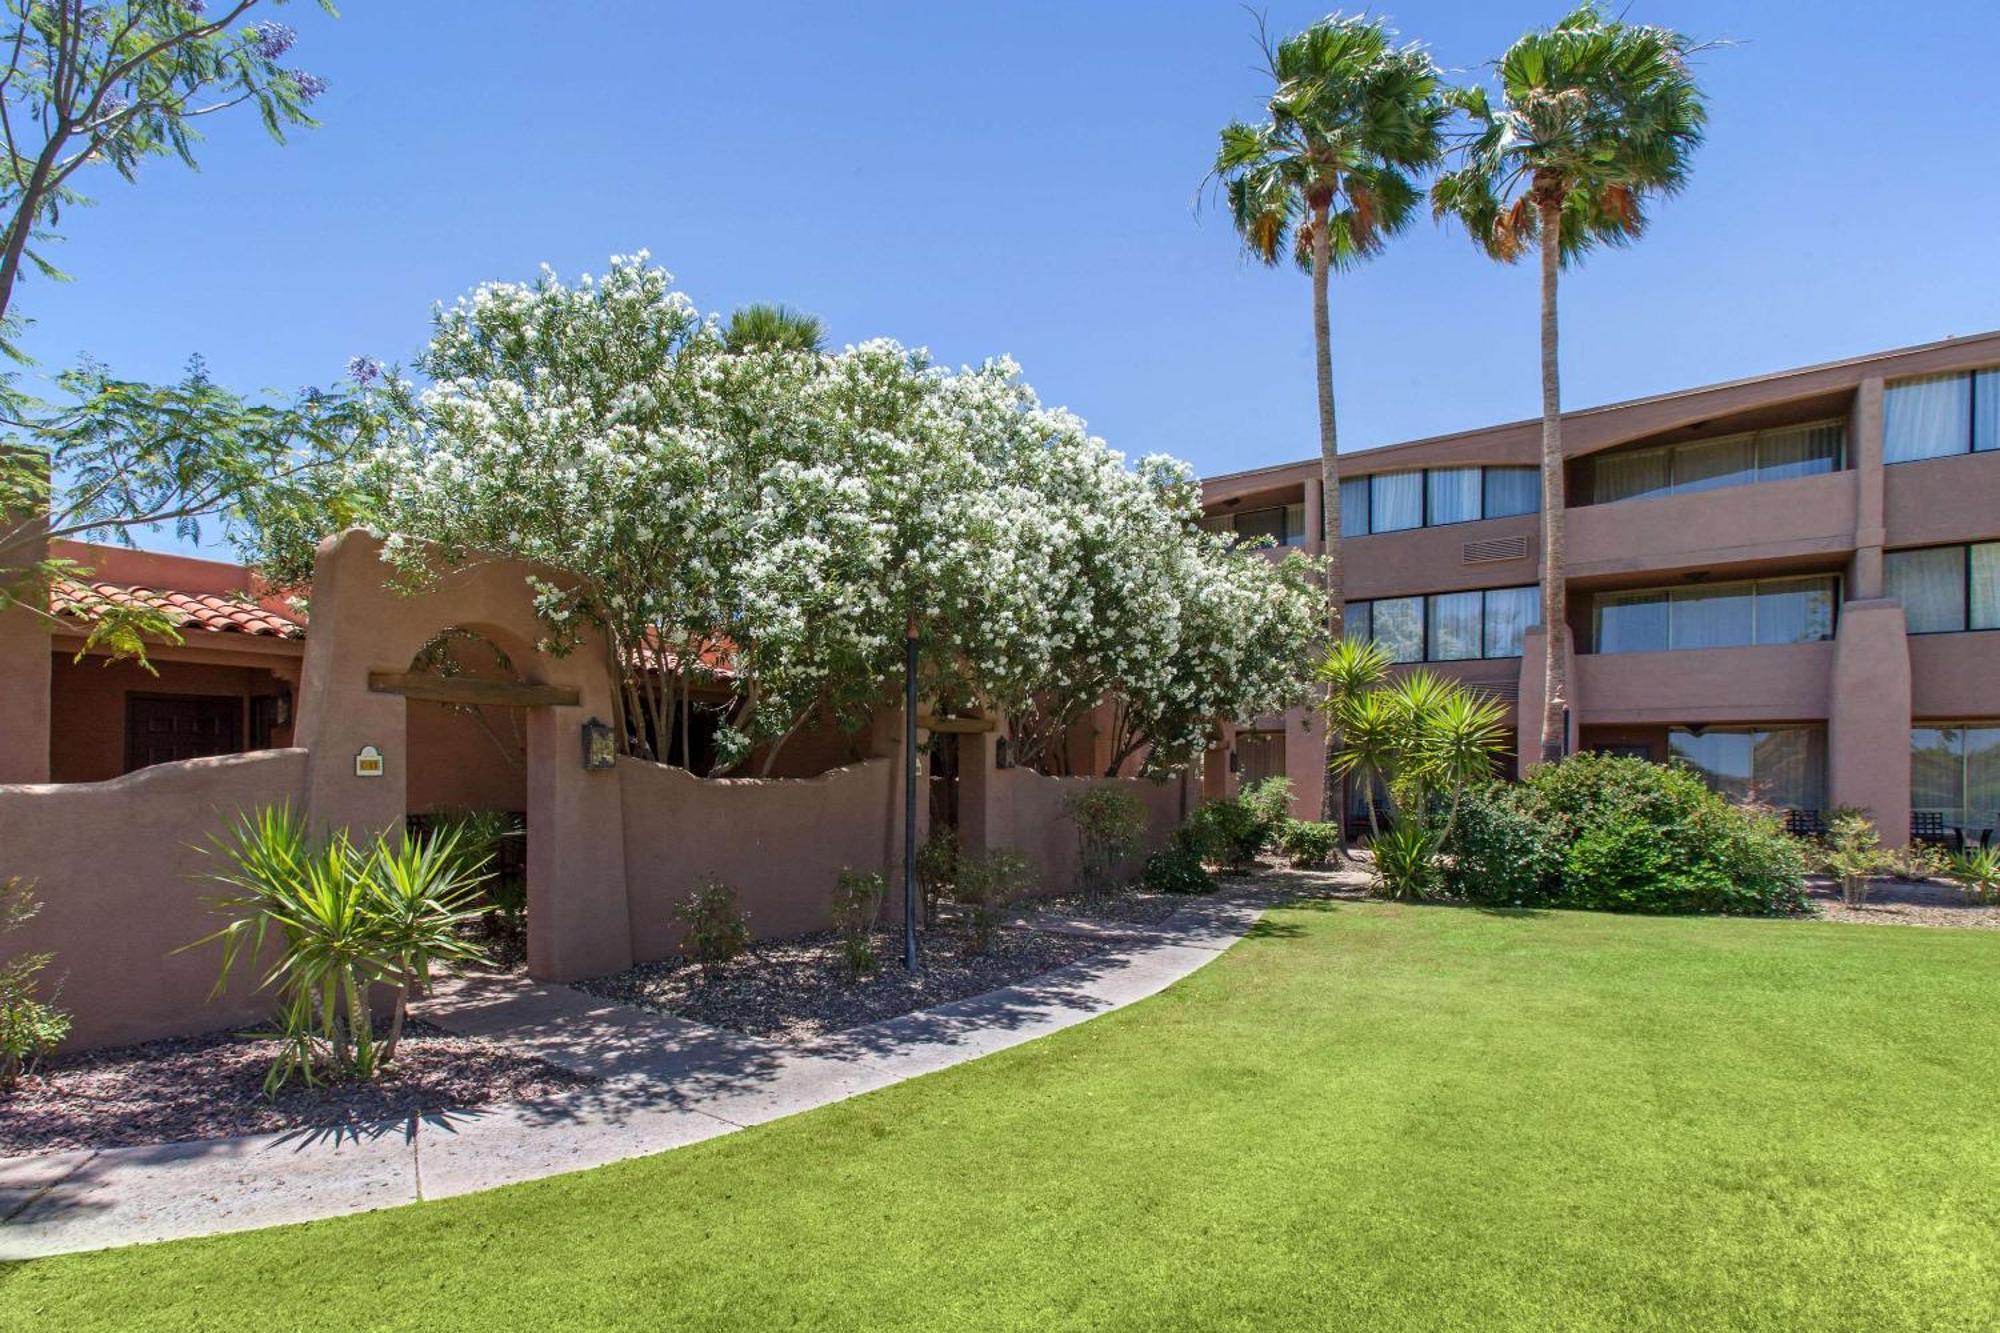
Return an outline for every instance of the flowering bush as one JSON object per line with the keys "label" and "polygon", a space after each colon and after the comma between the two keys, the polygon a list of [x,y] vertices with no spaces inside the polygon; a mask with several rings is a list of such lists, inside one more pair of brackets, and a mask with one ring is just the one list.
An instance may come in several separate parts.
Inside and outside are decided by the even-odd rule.
{"label": "flowering bush", "polygon": [[1094,786],[1067,795],[1062,803],[1065,816],[1075,825],[1078,834],[1083,887],[1088,897],[1097,898],[1117,885],[1121,863],[1136,850],[1148,824],[1144,806],[1134,794],[1112,787]]}
{"label": "flowering bush", "polygon": [[1006,359],[952,373],[889,341],[827,353],[760,345],[735,352],[642,252],[569,286],[546,270],[535,284],[487,284],[440,313],[418,367],[431,381],[425,389],[390,371],[362,386],[395,425],[356,469],[344,506],[386,534],[385,556],[413,583],[484,554],[534,561],[552,572],[533,586],[554,650],[571,647],[584,627],[603,632],[621,669],[625,743],[642,757],[674,761],[667,738],[704,701],[725,693],[716,749],[721,772],[759,755],[766,772],[784,740],[815,718],[857,726],[887,698],[900,671],[906,623],[918,625],[928,697],[1001,709],[1012,718],[1019,760],[1045,770],[1061,766],[1068,726],[1105,698],[1115,705],[1111,773],[1141,752],[1160,771],[1199,754],[1216,719],[1276,711],[1306,696],[1301,670],[1323,610],[1309,561],[1236,558],[1197,526],[1199,490],[1186,466],[1156,455],[1129,466],[1069,412],[1044,407]]}

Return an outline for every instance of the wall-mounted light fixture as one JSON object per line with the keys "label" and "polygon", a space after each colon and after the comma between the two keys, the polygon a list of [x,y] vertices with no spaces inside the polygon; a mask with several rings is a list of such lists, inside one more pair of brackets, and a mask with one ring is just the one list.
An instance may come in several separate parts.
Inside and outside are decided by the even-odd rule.
{"label": "wall-mounted light fixture", "polygon": [[616,755],[611,728],[598,718],[593,717],[581,725],[582,767],[587,771],[605,771],[615,767]]}

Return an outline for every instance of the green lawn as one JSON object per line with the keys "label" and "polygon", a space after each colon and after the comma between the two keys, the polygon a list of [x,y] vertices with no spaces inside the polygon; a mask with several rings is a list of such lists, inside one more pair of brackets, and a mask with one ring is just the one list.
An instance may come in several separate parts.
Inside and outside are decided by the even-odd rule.
{"label": "green lawn", "polygon": [[1669,920],[1338,904],[1274,911],[1254,937],[1160,997],[1050,1039],[818,1112],[646,1160],[451,1201],[285,1229],[27,1264],[0,1271],[0,1324],[67,1329],[923,1327],[1994,1328],[2000,1317],[2000,933],[1705,919]]}

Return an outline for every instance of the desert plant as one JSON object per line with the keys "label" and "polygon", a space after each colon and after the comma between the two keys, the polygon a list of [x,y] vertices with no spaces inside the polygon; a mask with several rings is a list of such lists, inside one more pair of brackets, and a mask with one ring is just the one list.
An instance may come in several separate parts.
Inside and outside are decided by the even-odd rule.
{"label": "desert plant", "polygon": [[1294,868],[1311,868],[1325,865],[1338,855],[1341,828],[1334,822],[1289,820],[1283,826],[1278,842],[1280,848]]}
{"label": "desert plant", "polygon": [[1904,846],[1890,850],[1886,872],[1900,880],[1915,882],[1950,877],[1954,854],[1946,848],[1935,843],[1912,841]]}
{"label": "desert plant", "polygon": [[712,983],[723,965],[739,956],[749,948],[752,936],[747,916],[739,907],[735,890],[719,880],[709,879],[701,882],[673,910],[675,918],[683,925],[683,951],[700,966],[705,984]]}
{"label": "desert plant", "polygon": [[1275,841],[1289,818],[1293,788],[1289,779],[1278,776],[1270,776],[1247,785],[1241,790],[1240,799],[1255,821],[1263,835],[1259,850]]}
{"label": "desert plant", "polygon": [[1251,864],[1267,838],[1267,829],[1238,797],[1222,797],[1207,801],[1193,811],[1173,835],[1174,843],[1210,865],[1237,868]]}
{"label": "desert plant", "polygon": [[1134,794],[1111,786],[1091,785],[1064,797],[1062,805],[1065,816],[1074,824],[1078,835],[1084,894],[1095,900],[1116,886],[1119,865],[1136,850],[1147,823],[1145,808]]}
{"label": "desert plant", "polygon": [[954,830],[945,827],[935,829],[919,847],[916,866],[922,902],[923,923],[928,926],[936,921],[938,904],[950,896],[956,880],[959,855],[959,844]]}
{"label": "desert plant", "polygon": [[954,898],[966,911],[969,951],[981,954],[989,953],[1008,907],[1029,889],[1033,881],[1033,866],[1021,852],[1008,847],[994,847],[981,854],[962,854],[959,860],[957,881],[954,887]]}
{"label": "desert plant", "polygon": [[[23,1073],[32,1073],[42,1058],[51,1052],[70,1031],[70,1015],[38,997],[39,976],[54,958],[45,952],[17,956],[0,965],[0,1092],[12,1088]],[[32,896],[32,884],[15,876],[0,882],[0,937],[12,932],[38,913],[40,905]]]}
{"label": "desert plant", "polygon": [[1147,889],[1154,892],[1174,894],[1206,894],[1215,887],[1200,855],[1175,843],[1147,857],[1142,881]]}
{"label": "desert plant", "polygon": [[1881,846],[1879,833],[1874,823],[1865,813],[1853,812],[1839,815],[1832,822],[1827,839],[1824,863],[1828,872],[1840,881],[1844,903],[1853,909],[1864,906],[1868,897],[1872,877],[1885,873],[1895,864],[1892,854]]}
{"label": "desert plant", "polygon": [[[474,914],[481,865],[467,866],[453,837],[393,840],[381,835],[359,845],[344,829],[316,839],[287,804],[243,813],[229,835],[212,840],[213,850],[230,868],[210,877],[234,891],[210,899],[210,908],[231,919],[221,929],[183,948],[221,941],[224,955],[213,995],[221,995],[239,965],[252,966],[274,934],[281,947],[259,984],[278,994],[277,1030],[283,1047],[266,1075],[265,1091],[273,1094],[295,1074],[314,1084],[322,1071],[337,1078],[372,1079],[396,1052],[409,993],[427,983],[432,965],[477,957],[477,950],[457,932]],[[372,991],[377,985],[389,988],[392,1006],[386,1041],[376,1041]]]}
{"label": "desert plant", "polygon": [[1414,901],[1432,897],[1440,886],[1440,869],[1438,863],[1439,836],[1422,821],[1413,819],[1401,822],[1372,839],[1371,848],[1374,855],[1375,879],[1372,889],[1377,895],[1398,901]]}
{"label": "desert plant", "polygon": [[873,974],[880,966],[874,947],[873,932],[887,893],[887,881],[881,873],[843,869],[838,875],[832,897],[832,920],[841,940],[843,956],[852,976],[858,978]]}
{"label": "desert plant", "polygon": [[1990,905],[2000,903],[2000,848],[1988,846],[1961,852],[1953,857],[1946,872],[1966,893],[1983,903]]}
{"label": "desert plant", "polygon": [[517,815],[497,810],[453,809],[437,813],[421,836],[432,839],[448,836],[453,837],[460,863],[481,875],[484,898],[490,910],[489,927],[516,940],[524,933],[527,904],[526,883],[520,875],[498,873],[503,846],[526,835]]}

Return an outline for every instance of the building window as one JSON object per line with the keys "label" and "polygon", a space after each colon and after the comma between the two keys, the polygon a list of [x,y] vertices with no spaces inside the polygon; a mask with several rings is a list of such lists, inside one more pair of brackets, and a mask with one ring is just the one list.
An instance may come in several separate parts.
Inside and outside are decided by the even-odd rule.
{"label": "building window", "polygon": [[1609,452],[1591,457],[1590,503],[1690,493],[1833,472],[1844,467],[1845,425],[1836,419],[1673,445]]}
{"label": "building window", "polygon": [[1344,614],[1344,638],[1377,641],[1397,664],[1521,656],[1524,631],[1539,621],[1539,589],[1530,586],[1347,603]]}
{"label": "building window", "polygon": [[1884,403],[1884,462],[1896,463],[2000,449],[2000,369],[1925,377],[1887,386]]}
{"label": "building window", "polygon": [[1939,813],[1948,826],[1966,830],[1968,841],[1976,843],[1984,832],[1995,828],[2000,819],[2000,721],[1922,726],[1911,730],[1911,812]]}
{"label": "building window", "polygon": [[1966,546],[1946,546],[1885,552],[1883,570],[1886,595],[1903,603],[1908,631],[1913,634],[2000,629],[2000,541]]}
{"label": "building window", "polygon": [[1645,652],[1823,641],[1833,637],[1839,584],[1831,575],[1599,594],[1594,603],[1594,644],[1598,653]]}
{"label": "building window", "polygon": [[1204,529],[1224,535],[1234,534],[1234,545],[1245,545],[1269,538],[1271,545],[1282,547],[1302,547],[1307,543],[1305,507],[1303,502],[1244,511],[1232,514],[1209,515],[1201,522]]}
{"label": "building window", "polygon": [[1824,809],[1826,750],[1824,728],[1813,726],[1756,730],[1729,728],[1671,728],[1668,743],[1673,757],[1689,765],[1707,785],[1732,801],[1796,809]]}
{"label": "building window", "polygon": [[1376,474],[1346,479],[1341,484],[1341,536],[1348,537],[1536,513],[1539,507],[1539,469],[1532,467],[1471,466]]}

